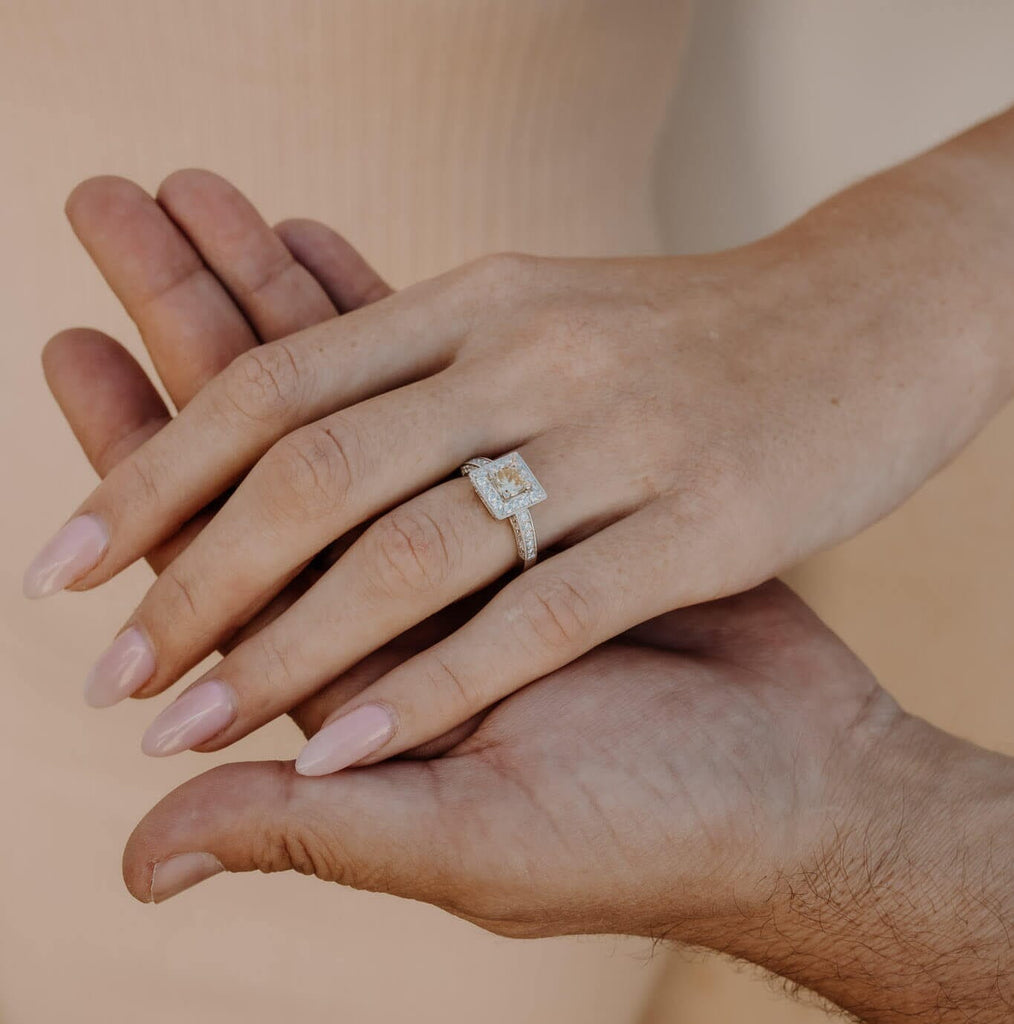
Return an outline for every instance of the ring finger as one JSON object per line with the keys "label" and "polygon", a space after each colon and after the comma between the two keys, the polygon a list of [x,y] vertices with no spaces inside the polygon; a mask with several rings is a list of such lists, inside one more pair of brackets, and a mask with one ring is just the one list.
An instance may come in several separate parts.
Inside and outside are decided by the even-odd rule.
{"label": "ring finger", "polygon": [[[469,480],[456,479],[435,487],[379,518],[308,592],[269,626],[234,649],[222,662],[163,711],[146,734],[142,748],[151,755],[166,755],[190,748],[219,749],[299,703],[378,648],[451,603],[497,579],[518,562],[518,551],[510,524],[494,520],[476,498]],[[559,438],[546,436],[520,449],[523,457],[536,467],[550,494],[568,494],[567,503],[548,501],[531,510],[542,545],[551,545],[624,514],[630,497],[596,487],[585,460],[569,456]]]}
{"label": "ring finger", "polygon": [[[464,386],[459,372],[448,371],[338,413],[286,436],[257,464],[199,536],[161,573],[111,648],[99,660],[88,685],[104,690],[103,665],[120,666],[128,650],[144,678],[118,679],[119,694],[149,696],[162,691],[211,652],[263,607],[308,561],[349,530],[449,475],[474,451],[486,447],[494,436],[516,437],[518,414],[510,410],[499,424],[486,410],[469,409],[471,388]],[[445,414],[452,402],[457,404],[454,417]]]}

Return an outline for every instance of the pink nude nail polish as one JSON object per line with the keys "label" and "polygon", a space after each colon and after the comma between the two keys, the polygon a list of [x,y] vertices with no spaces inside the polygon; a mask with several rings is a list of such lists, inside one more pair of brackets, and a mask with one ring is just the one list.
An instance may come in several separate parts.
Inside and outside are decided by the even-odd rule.
{"label": "pink nude nail polish", "polygon": [[157,904],[223,871],[224,867],[214,855],[202,852],[189,852],[175,855],[155,864],[153,870],[150,893],[150,902]]}
{"label": "pink nude nail polish", "polygon": [[324,726],[304,747],[295,763],[296,771],[305,776],[318,776],[333,773],[354,764],[383,746],[394,733],[394,725],[390,712],[379,704],[368,704],[357,708]]}
{"label": "pink nude nail polish", "polygon": [[231,687],[219,680],[208,680],[194,686],[162,711],[149,726],[141,741],[142,751],[150,756],[168,756],[191,748],[209,740],[232,722],[236,716],[237,706],[235,695]]}
{"label": "pink nude nail polish", "polygon": [[88,674],[85,684],[84,695],[86,703],[93,707],[102,708],[111,706],[131,695],[151,677],[155,670],[155,658],[151,645],[140,630],[135,627],[130,627],[118,636],[97,661]]}
{"label": "pink nude nail polish", "polygon": [[108,546],[109,538],[105,525],[96,515],[82,515],[72,519],[56,533],[33,560],[26,570],[23,579],[23,594],[29,598],[42,598],[61,590],[82,576],[98,563]]}

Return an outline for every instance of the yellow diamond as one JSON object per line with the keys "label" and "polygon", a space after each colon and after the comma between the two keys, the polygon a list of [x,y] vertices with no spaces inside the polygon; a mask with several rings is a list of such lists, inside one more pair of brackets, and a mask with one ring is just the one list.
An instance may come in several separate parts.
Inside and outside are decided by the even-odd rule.
{"label": "yellow diamond", "polygon": [[529,482],[514,463],[509,463],[490,475],[490,479],[502,499],[508,500],[531,489]]}

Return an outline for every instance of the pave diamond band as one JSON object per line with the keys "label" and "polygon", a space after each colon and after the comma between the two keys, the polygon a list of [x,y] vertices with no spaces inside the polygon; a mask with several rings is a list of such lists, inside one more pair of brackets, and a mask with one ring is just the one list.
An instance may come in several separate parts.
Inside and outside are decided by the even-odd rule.
{"label": "pave diamond band", "polygon": [[531,514],[526,509],[508,518],[513,529],[519,556],[523,562],[522,571],[526,570],[536,563],[538,555],[537,539]]}
{"label": "pave diamond band", "polygon": [[497,520],[508,520],[513,530],[519,555],[525,569],[530,568],[537,561],[538,545],[533,521],[528,509],[545,500],[548,495],[518,452],[512,452],[494,460],[478,456],[462,465],[461,471],[471,482],[477,494],[489,513]]}

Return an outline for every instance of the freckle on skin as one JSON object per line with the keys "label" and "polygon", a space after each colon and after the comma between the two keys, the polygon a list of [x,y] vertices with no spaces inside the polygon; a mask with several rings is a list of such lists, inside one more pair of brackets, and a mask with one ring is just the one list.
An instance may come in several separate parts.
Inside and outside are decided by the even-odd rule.
{"label": "freckle on skin", "polygon": [[840,406],[840,402],[839,398],[835,397],[832,397],[830,401],[831,401],[831,404],[837,407]]}

